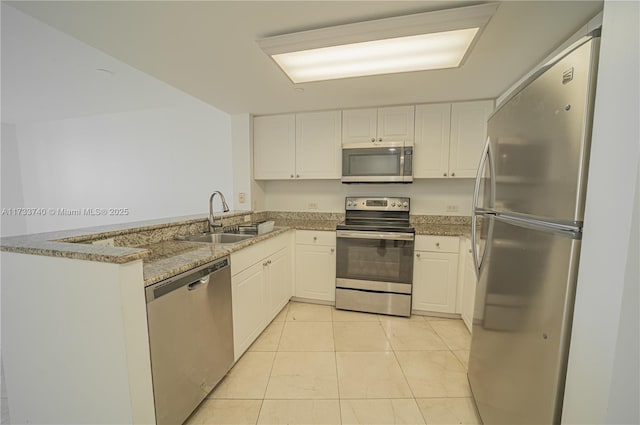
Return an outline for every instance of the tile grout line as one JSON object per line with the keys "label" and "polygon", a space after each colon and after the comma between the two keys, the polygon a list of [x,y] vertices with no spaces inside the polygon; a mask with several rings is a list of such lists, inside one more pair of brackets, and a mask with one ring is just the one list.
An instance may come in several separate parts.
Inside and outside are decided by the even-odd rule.
{"label": "tile grout line", "polygon": [[[286,317],[288,316],[289,308],[289,302],[283,307],[283,311],[285,307],[287,309],[287,313],[285,316],[285,320],[282,327],[275,350],[271,366],[269,372],[269,377],[267,381],[262,398],[260,401],[260,406],[256,420],[256,425],[257,425],[260,417],[266,396],[267,391],[271,380],[272,374],[276,359],[278,355],[278,351],[282,334],[284,331],[284,327],[286,324]],[[268,326],[269,326],[274,322],[272,321]]]}
{"label": "tile grout line", "polygon": [[332,328],[334,347],[334,355],[336,375],[336,381],[338,397],[338,404],[340,423],[341,424],[343,423],[342,412],[342,403],[340,391],[340,386],[339,382],[340,382],[338,370],[337,348],[336,344],[335,331],[335,324],[334,315],[335,307],[332,307],[331,314],[332,324]]}

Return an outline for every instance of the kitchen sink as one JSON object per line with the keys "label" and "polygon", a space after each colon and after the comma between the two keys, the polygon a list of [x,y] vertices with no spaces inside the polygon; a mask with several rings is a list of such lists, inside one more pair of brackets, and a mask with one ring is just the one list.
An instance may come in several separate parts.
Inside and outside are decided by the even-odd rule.
{"label": "kitchen sink", "polygon": [[189,236],[180,239],[184,240],[196,242],[203,242],[217,244],[233,244],[238,243],[256,236],[252,235],[242,234],[228,233],[204,233],[206,234],[201,234]]}

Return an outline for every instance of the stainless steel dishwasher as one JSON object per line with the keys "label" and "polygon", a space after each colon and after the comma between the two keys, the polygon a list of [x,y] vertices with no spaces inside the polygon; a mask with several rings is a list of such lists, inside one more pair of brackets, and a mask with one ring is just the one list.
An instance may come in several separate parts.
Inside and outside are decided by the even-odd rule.
{"label": "stainless steel dishwasher", "polygon": [[228,256],[158,283],[146,288],[146,297],[154,397],[157,424],[182,424],[198,405],[230,369],[234,362],[232,316],[231,274]]}

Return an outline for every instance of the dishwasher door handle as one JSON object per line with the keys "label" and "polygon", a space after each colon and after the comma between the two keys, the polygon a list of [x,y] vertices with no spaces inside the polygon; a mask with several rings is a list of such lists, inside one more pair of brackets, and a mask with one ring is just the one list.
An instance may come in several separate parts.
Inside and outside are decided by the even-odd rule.
{"label": "dishwasher door handle", "polygon": [[199,286],[208,284],[210,279],[210,275],[208,275],[188,285],[187,288],[190,291],[197,289]]}

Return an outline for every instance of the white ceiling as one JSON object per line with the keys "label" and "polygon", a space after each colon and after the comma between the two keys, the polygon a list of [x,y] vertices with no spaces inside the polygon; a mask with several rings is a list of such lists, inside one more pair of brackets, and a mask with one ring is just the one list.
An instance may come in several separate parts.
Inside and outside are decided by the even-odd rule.
{"label": "white ceiling", "polygon": [[294,85],[259,48],[255,41],[265,37],[335,25],[481,3],[464,1],[123,1],[9,2],[14,7],[132,66],[231,114],[240,113],[264,114],[297,111],[489,98],[495,98],[601,10],[603,1],[503,1],[462,68],[366,77]]}

